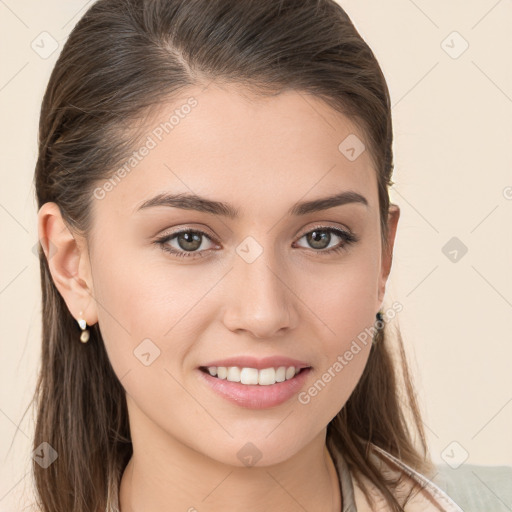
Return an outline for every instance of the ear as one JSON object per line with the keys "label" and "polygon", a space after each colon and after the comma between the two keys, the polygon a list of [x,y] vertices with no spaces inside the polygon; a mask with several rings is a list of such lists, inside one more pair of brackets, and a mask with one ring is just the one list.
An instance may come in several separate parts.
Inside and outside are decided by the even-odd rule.
{"label": "ear", "polygon": [[387,280],[390,273],[392,262],[394,244],[398,221],[400,216],[400,210],[398,205],[394,204],[390,204],[387,223],[388,223],[388,246],[387,248],[383,246],[382,251],[382,259],[381,272],[379,280],[378,299],[381,307],[384,299]]}
{"label": "ear", "polygon": [[78,319],[81,312],[88,325],[93,325],[98,321],[96,303],[93,290],[90,264],[85,239],[72,233],[63,219],[58,205],[53,202],[47,202],[40,209],[38,213],[38,236],[48,262],[49,269],[56,287],[66,303],[72,316]]}

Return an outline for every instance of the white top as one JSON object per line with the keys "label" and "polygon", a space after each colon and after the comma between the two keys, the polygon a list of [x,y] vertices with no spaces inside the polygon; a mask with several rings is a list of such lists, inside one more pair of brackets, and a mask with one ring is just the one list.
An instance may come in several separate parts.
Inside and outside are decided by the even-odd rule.
{"label": "white top", "polygon": [[[447,494],[430,480],[389,453],[374,444],[370,444],[372,450],[393,467],[409,476],[412,481],[418,483],[421,487],[421,492],[418,492],[405,506],[405,511],[444,512],[464,512]],[[359,489],[355,492],[351,473],[341,453],[337,450],[331,453],[337,470],[340,482],[340,490],[343,502],[342,512],[363,512],[370,509],[367,501]]]}

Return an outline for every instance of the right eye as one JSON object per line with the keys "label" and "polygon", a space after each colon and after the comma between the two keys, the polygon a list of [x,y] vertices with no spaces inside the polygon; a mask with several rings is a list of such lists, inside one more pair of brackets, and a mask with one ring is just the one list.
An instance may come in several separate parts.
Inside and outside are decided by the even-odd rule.
{"label": "right eye", "polygon": [[[179,257],[203,257],[206,250],[198,251],[203,245],[203,238],[211,239],[207,234],[199,230],[185,229],[164,236],[156,240],[155,243],[159,244],[162,249],[167,252]],[[175,240],[179,247],[172,246],[168,243]]]}

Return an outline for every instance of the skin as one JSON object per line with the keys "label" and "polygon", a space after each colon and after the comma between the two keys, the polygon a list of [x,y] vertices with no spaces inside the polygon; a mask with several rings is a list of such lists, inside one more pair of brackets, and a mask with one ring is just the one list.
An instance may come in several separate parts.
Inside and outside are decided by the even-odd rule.
{"label": "skin", "polygon": [[[134,454],[123,475],[120,491],[121,511],[210,511],[233,510],[255,511],[340,510],[341,502],[334,465],[325,445],[327,424],[345,404],[363,372],[371,348],[369,343],[307,404],[300,404],[296,396],[278,407],[254,410],[234,405],[212,391],[199,377],[197,367],[215,359],[244,354],[257,356],[286,355],[308,362],[312,369],[303,390],[307,390],[350,346],[357,335],[374,324],[376,312],[381,308],[391,264],[393,246],[400,210],[392,204],[388,217],[390,250],[385,252],[381,243],[376,175],[367,150],[351,162],[337,148],[350,133],[365,138],[348,119],[314,97],[291,91],[269,98],[254,97],[234,86],[211,85],[206,89],[190,89],[176,101],[160,105],[147,123],[147,135],[192,95],[199,103],[127,176],[101,199],[92,198],[94,225],[88,241],[69,231],[55,203],[45,203],[38,215],[39,239],[49,239],[56,249],[49,259],[51,274],[72,315],[78,319],[81,310],[89,326],[99,322],[110,361],[126,392]],[[230,203],[241,211],[238,219],[223,218],[209,213],[161,206],[133,213],[142,202],[162,192],[189,192]],[[186,227],[207,232],[200,249],[205,257],[176,257],[162,250],[154,239]],[[286,212],[296,202],[324,197],[348,189],[365,196],[368,207],[356,202],[301,216],[287,216]],[[316,246],[305,236],[318,225],[348,230],[360,239],[338,253],[319,253],[344,242],[331,231],[331,242]],[[160,355],[147,367],[134,356],[134,350],[147,337],[160,349]],[[249,265],[235,250],[248,235],[254,238],[264,251]],[[257,464],[249,468],[236,455],[250,441],[262,455]],[[176,236],[166,244],[185,253]]]}

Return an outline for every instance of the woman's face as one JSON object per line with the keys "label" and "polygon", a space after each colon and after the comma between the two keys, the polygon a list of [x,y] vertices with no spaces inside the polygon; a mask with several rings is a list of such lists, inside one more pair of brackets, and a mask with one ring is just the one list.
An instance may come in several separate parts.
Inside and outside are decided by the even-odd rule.
{"label": "woman's face", "polygon": [[[137,430],[152,438],[187,447],[223,463],[240,466],[247,463],[246,455],[260,458],[259,466],[286,460],[320,434],[349,398],[365,367],[372,341],[367,334],[381,305],[391,257],[382,252],[376,176],[367,150],[362,147],[363,136],[348,120],[314,97],[292,91],[266,99],[239,94],[240,89],[210,85],[206,90],[192,89],[171,104],[162,105],[148,124],[141,143],[125,167],[109,182],[99,182],[92,200],[94,225],[83,277],[95,299],[82,308],[89,323],[99,323],[111,363],[127,394],[132,434]],[[284,357],[299,361],[311,368],[294,378],[300,385],[282,383],[265,385],[227,384],[231,399],[215,390],[219,377],[209,377],[199,368],[229,358],[232,367],[243,357],[255,358]],[[351,191],[365,199],[319,208],[296,206]],[[150,200],[178,194],[200,196],[203,201],[189,199],[180,203]],[[399,212],[390,217],[391,248]],[[261,361],[264,367],[290,366],[286,361]],[[345,240],[336,230],[348,231],[354,241]],[[251,361],[240,361],[239,366],[252,368]],[[261,377],[252,371],[244,371],[245,377]],[[183,229],[190,233],[172,236]]]}

